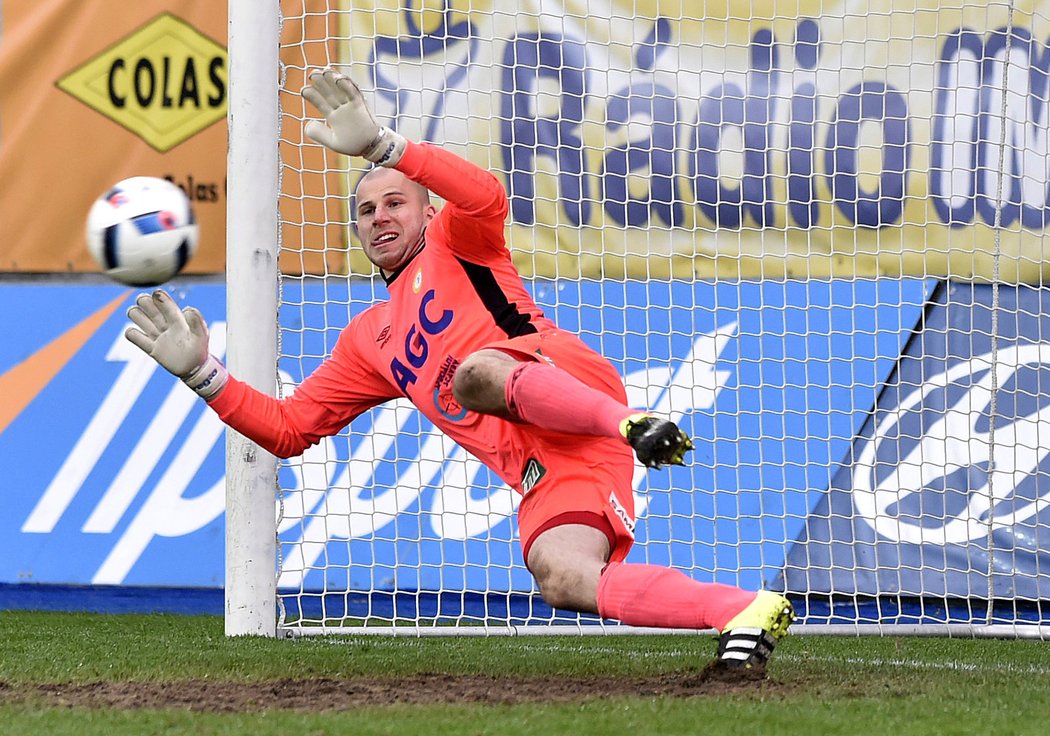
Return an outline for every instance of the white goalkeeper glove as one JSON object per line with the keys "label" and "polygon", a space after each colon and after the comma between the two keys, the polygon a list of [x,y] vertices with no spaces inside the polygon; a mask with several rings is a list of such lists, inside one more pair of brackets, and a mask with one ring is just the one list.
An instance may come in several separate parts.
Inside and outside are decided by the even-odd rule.
{"label": "white goalkeeper glove", "polygon": [[226,385],[229,375],[223,364],[209,352],[209,339],[206,325],[200,312],[191,306],[181,310],[168,293],[158,288],[151,294],[141,294],[126,314],[135,326],[125,330],[125,337],[206,400],[216,395]]}
{"label": "white goalkeeper glove", "polygon": [[314,120],[307,122],[304,132],[306,136],[330,149],[350,156],[361,156],[378,165],[393,167],[401,159],[406,147],[406,139],[389,128],[379,126],[368,107],[358,86],[349,78],[330,70],[310,74],[308,86],[303,89],[302,94],[326,119],[327,124]]}

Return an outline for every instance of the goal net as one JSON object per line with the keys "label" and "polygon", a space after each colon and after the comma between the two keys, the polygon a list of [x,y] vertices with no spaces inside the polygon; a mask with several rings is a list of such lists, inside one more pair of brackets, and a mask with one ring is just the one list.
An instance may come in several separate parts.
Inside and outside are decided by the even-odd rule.
{"label": "goal net", "polygon": [[[550,317],[608,357],[623,375],[631,403],[676,420],[697,444],[685,467],[636,473],[637,541],[628,560],[674,566],[697,579],[785,591],[797,605],[802,630],[1045,636],[1050,583],[1050,403],[1049,301],[1045,289],[1050,53],[1050,3],[778,2],[707,4],[650,0],[283,0],[280,33],[279,217],[278,393],[285,396],[326,357],[349,319],[385,296],[385,287],[361,252],[353,233],[352,192],[364,169],[303,139],[303,123],[316,114],[298,95],[308,71],[331,65],[358,80],[379,120],[414,140],[438,143],[496,174],[509,194],[508,244],[531,292]],[[523,565],[515,518],[519,496],[401,400],[376,409],[277,470],[277,632],[592,633],[624,630],[593,618],[547,608]]]}

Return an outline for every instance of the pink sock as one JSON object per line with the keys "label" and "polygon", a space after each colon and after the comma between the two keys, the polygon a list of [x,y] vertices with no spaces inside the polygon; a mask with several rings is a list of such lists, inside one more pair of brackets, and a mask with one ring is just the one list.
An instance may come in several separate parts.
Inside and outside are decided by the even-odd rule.
{"label": "pink sock", "polygon": [[599,580],[597,599],[599,614],[604,618],[616,619],[628,625],[667,628],[707,629],[712,628],[720,631],[737,614],[755,599],[756,593],[724,584],[699,582],[674,569],[646,564],[610,563],[604,570]]}
{"label": "pink sock", "polygon": [[619,429],[620,421],[637,412],[599,391],[588,386],[564,370],[543,363],[523,362],[509,376],[505,387],[506,402],[511,412],[522,421],[545,429],[581,435],[616,437],[623,439]]}

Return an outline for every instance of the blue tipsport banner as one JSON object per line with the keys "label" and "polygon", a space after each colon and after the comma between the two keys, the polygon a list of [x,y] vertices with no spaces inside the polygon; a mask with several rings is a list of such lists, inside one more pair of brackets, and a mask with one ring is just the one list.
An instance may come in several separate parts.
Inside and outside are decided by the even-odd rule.
{"label": "blue tipsport banner", "polygon": [[998,308],[993,308],[992,286],[945,284],[936,290],[921,331],[909,345],[850,454],[851,463],[842,465],[827,496],[816,506],[788,557],[783,583],[788,591],[853,594],[1044,600],[1050,597],[1050,400],[1050,293],[1035,288],[998,288]]}
{"label": "blue tipsport banner", "polygon": [[[632,403],[672,416],[697,440],[689,466],[636,475],[640,517],[634,559],[676,565],[699,577],[757,587],[782,570],[787,546],[802,533],[812,507],[820,502],[919,318],[932,282],[886,279],[869,281],[728,283],[536,282],[531,289],[551,316],[609,357],[624,377]],[[215,587],[223,585],[224,427],[192,393],[122,338],[134,293],[114,286],[29,284],[0,286],[0,308],[8,314],[37,314],[32,322],[10,324],[0,351],[0,454],[6,474],[0,523],[0,582]],[[513,520],[516,499],[499,481],[443,438],[416,411],[395,404],[372,411],[344,432],[282,467],[281,585],[330,590],[447,589],[531,591],[533,583],[521,564]],[[385,296],[382,285],[367,281],[287,281],[283,286],[282,354],[316,357],[281,360],[281,379],[289,391],[329,352],[348,317]],[[225,288],[216,284],[178,283],[171,290],[178,302],[199,307],[210,325],[213,353],[225,353]]]}
{"label": "blue tipsport banner", "polygon": [[[137,293],[122,286],[7,284],[0,287],[0,308],[8,315],[33,315],[27,320],[8,319],[0,355],[0,384],[4,410],[0,418],[0,458],[5,471],[0,550],[0,582],[119,585],[218,586],[223,585],[224,427],[189,390],[123,338],[127,311]],[[224,354],[224,286],[176,286],[172,292],[180,302],[201,306],[214,334],[213,350]]]}

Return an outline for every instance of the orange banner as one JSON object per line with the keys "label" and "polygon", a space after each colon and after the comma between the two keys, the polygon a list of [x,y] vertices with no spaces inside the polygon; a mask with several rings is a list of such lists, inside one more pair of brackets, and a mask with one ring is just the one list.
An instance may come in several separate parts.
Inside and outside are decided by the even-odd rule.
{"label": "orange banner", "polygon": [[[190,195],[202,230],[198,251],[185,273],[220,273],[225,267],[226,177],[228,68],[226,3],[203,0],[141,0],[135,3],[115,3],[108,0],[51,0],[45,3],[3,3],[0,27],[0,205],[0,271],[50,273],[99,271],[84,245],[84,223],[92,202],[114,183],[129,176],[155,176],[170,179]],[[329,246],[346,240],[345,225],[336,232],[313,233],[307,228],[283,234],[282,268],[291,273],[328,270],[327,259],[337,268],[345,268],[345,254],[324,254],[314,240]],[[283,197],[282,209],[295,205],[304,222],[326,223],[326,208],[335,206],[318,196],[304,219],[301,204]],[[324,43],[315,45],[316,61],[303,59],[301,48],[293,64],[301,69],[307,61],[323,66],[332,56]],[[318,174],[319,182],[296,181],[297,190],[308,187],[320,194],[333,191]],[[299,120],[284,124],[284,138],[301,136]],[[323,171],[323,155],[316,151],[315,171]],[[324,25],[323,14],[309,22]]]}

